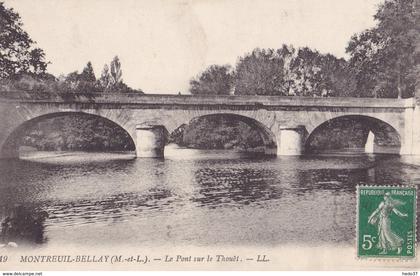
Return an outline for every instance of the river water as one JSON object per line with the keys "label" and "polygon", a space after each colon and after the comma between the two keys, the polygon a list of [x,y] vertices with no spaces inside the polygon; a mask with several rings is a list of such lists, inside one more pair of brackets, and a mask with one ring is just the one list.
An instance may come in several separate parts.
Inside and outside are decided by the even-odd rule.
{"label": "river water", "polygon": [[207,151],[167,148],[165,159],[134,159],[132,154],[110,153],[93,154],[83,153],[40,153],[17,160],[0,160],[0,207],[2,219],[23,207],[26,211],[26,222],[34,224],[26,228],[26,241],[38,246],[61,245],[80,245],[87,246],[128,244],[132,246],[163,245],[225,246],[236,245],[272,246],[294,244],[314,245],[331,244],[349,245],[354,243],[356,218],[356,185],[418,185],[420,181],[420,157],[403,157],[388,155],[343,155],[264,158],[252,158],[248,155],[225,151]]}

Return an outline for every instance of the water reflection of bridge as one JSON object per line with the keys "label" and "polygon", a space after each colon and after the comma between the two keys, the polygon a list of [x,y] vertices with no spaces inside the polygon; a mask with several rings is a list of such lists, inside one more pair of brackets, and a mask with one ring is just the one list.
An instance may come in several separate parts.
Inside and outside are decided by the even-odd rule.
{"label": "water reflection of bridge", "polygon": [[166,132],[170,132],[197,117],[223,115],[244,122],[258,130],[264,143],[266,153],[281,155],[298,155],[312,150],[316,135],[330,135],[346,124],[357,125],[364,131],[364,140],[374,143],[366,147],[377,153],[419,154],[420,148],[420,130],[414,126],[419,125],[420,116],[419,110],[413,99],[375,99],[353,98],[313,98],[291,97],[237,96],[217,96],[160,95],[116,94],[72,94],[68,97],[48,96],[38,95],[37,99],[20,92],[1,92],[0,97],[0,145],[2,158],[18,157],[16,138],[30,126],[46,119],[65,115],[86,114],[102,118],[125,130],[134,142],[138,157],[162,157],[164,153],[164,137]]}

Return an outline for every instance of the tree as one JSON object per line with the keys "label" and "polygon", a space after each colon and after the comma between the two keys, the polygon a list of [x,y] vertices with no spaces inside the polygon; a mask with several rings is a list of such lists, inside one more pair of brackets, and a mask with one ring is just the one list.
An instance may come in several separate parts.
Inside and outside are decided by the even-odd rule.
{"label": "tree", "polygon": [[357,90],[362,92],[364,96],[379,97],[410,97],[414,95],[415,85],[418,78],[419,50],[418,46],[420,33],[416,16],[415,0],[386,0],[379,8],[374,17],[378,22],[377,26],[355,35],[351,39],[346,50],[351,55],[350,64],[356,77],[357,85]]}
{"label": "tree", "polygon": [[30,37],[27,32],[22,29],[23,25],[20,15],[11,8],[6,8],[3,2],[0,2],[0,79],[9,78],[19,74],[26,73],[40,74],[45,73],[48,64],[45,60],[45,54],[42,49],[34,47],[35,42]]}
{"label": "tree", "polygon": [[322,69],[323,75],[324,85],[327,95],[325,96],[338,97],[357,97],[356,88],[356,80],[352,73],[348,62],[342,58],[339,59],[332,55],[324,55]]}
{"label": "tree", "polygon": [[79,80],[89,82],[96,82],[96,79],[92,65],[93,64],[89,61],[86,66],[83,70],[82,72],[79,76]]}
{"label": "tree", "polygon": [[59,78],[58,89],[61,92],[71,92],[84,93],[101,92],[102,90],[96,79],[91,62],[88,62],[82,71],[82,73],[78,73],[78,71],[71,72],[67,76]]}
{"label": "tree", "polygon": [[111,76],[109,72],[109,68],[107,64],[105,64],[102,71],[101,76],[99,80],[101,87],[104,87],[102,88],[107,89],[110,85],[111,80]]}
{"label": "tree", "polygon": [[294,81],[293,79],[294,75],[292,71],[292,67],[291,65],[296,55],[296,49],[291,45],[283,45],[281,48],[276,51],[278,56],[283,60],[283,91],[281,94],[285,95],[289,95],[293,94],[292,86]]}
{"label": "tree", "polygon": [[292,94],[302,96],[351,96],[354,92],[354,80],[348,70],[348,64],[344,59],[340,59],[330,54],[321,54],[317,51],[305,47],[298,50],[296,57],[291,61],[292,83],[291,88]]}
{"label": "tree", "polygon": [[121,64],[119,60],[118,56],[115,56],[110,65],[110,74],[111,78],[110,79],[111,85],[116,86],[120,83],[122,82],[122,75]]}
{"label": "tree", "polygon": [[234,83],[235,87],[235,94],[240,95],[287,95],[286,92],[284,78],[284,60],[272,49],[257,49],[252,50],[252,53],[240,58],[236,66]]}
{"label": "tree", "polygon": [[105,64],[101,74],[101,76],[97,83],[96,87],[102,92],[113,92],[134,93],[139,93],[144,94],[140,89],[133,89],[123,82],[121,64],[118,56],[115,56],[111,62],[109,67]]}
{"label": "tree", "polygon": [[255,49],[252,53],[240,58],[235,71],[235,94],[244,95],[273,95],[322,96],[336,96],[351,95],[354,90],[354,81],[349,72],[347,62],[343,59],[339,59],[330,54],[321,54],[317,51],[307,47],[296,49],[292,46],[283,45],[282,47],[276,50],[268,49]]}
{"label": "tree", "polygon": [[196,95],[229,95],[231,90],[232,82],[232,75],[230,72],[230,67],[226,66],[212,65],[203,72],[199,76],[194,79],[190,80],[190,90],[191,94]]}
{"label": "tree", "polygon": [[321,55],[316,51],[314,51],[306,47],[305,47],[298,50],[297,56],[295,57],[291,63],[291,70],[294,76],[293,79],[293,95],[305,96],[316,95],[320,96],[322,92],[321,83],[321,78],[322,74],[321,70]]}

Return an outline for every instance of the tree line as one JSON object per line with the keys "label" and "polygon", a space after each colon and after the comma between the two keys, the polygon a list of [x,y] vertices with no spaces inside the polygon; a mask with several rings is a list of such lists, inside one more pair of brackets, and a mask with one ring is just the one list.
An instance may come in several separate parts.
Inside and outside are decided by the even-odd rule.
{"label": "tree line", "polygon": [[[235,66],[225,65],[212,65],[190,81],[190,93],[194,95],[226,95],[230,94],[241,95],[326,96],[407,98],[414,96],[420,73],[420,30],[418,26],[419,15],[415,0],[384,0],[373,17],[377,23],[374,27],[353,35],[347,45],[346,52],[349,56],[348,60],[329,54],[322,54],[316,50],[307,47],[297,48],[291,45],[283,45],[277,49],[256,49],[239,57]],[[100,77],[96,78],[90,61],[81,73],[75,72],[57,77],[47,73],[48,62],[45,58],[45,52],[38,47],[23,28],[22,20],[17,12],[0,2],[0,90],[28,90],[52,92],[56,91],[73,92],[143,92],[131,88],[123,82],[121,64],[117,55],[109,65],[105,65]]]}
{"label": "tree line", "polygon": [[196,95],[237,95],[320,96],[335,97],[339,96],[352,97],[370,97],[405,98],[415,96],[415,86],[418,85],[420,69],[420,39],[419,14],[416,8],[416,0],[385,0],[379,7],[374,17],[377,23],[375,27],[366,30],[351,37],[346,49],[349,59],[338,58],[330,54],[322,54],[316,50],[306,47],[296,48],[291,45],[283,45],[278,49],[256,49],[240,57],[233,68],[229,65],[212,65],[190,81],[190,93]]}
{"label": "tree line", "polygon": [[188,124],[183,124],[170,134],[169,139],[169,143],[175,143],[182,147],[201,149],[230,149],[242,151],[260,151],[264,152],[264,142],[258,130],[254,128],[246,123],[236,119],[232,119],[229,115],[218,115],[214,116],[207,116],[195,118]]}
{"label": "tree line", "polygon": [[76,114],[72,116],[64,115],[46,119],[32,125],[25,131],[24,135],[16,138],[19,139],[18,144],[35,148],[38,150],[51,151],[135,151],[134,143],[128,133],[121,128],[117,127],[111,122],[90,115]]}
{"label": "tree line", "polygon": [[123,82],[121,64],[118,56],[115,56],[109,65],[105,64],[100,77],[96,78],[91,62],[89,61],[80,73],[76,71],[57,77],[47,72],[47,67],[51,63],[45,60],[45,51],[36,46],[36,42],[31,39],[29,35],[23,28],[23,23],[19,14],[12,8],[8,8],[4,5],[4,1],[0,3],[0,90],[5,91],[28,91],[57,93],[64,92],[84,93],[107,92],[131,92],[144,93],[139,89],[133,89]]}

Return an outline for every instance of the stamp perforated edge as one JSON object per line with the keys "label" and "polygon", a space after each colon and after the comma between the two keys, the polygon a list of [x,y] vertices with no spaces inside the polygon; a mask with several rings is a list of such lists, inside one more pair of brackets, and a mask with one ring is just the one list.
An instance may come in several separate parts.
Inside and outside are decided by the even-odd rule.
{"label": "stamp perforated edge", "polygon": [[[417,191],[418,193],[417,185],[411,184],[407,185],[356,185],[356,218],[355,233],[356,231],[354,246],[355,244],[355,255],[357,260],[362,261],[368,261],[375,262],[379,261],[394,262],[413,262],[417,260],[417,245],[418,247],[417,240]],[[381,256],[383,257],[375,256],[359,256],[359,248],[358,244],[359,238],[359,203],[359,192],[360,188],[371,188],[376,189],[387,188],[414,188],[415,192],[413,204],[413,216],[414,216],[413,220],[415,237],[414,242],[416,246],[414,248],[414,257],[404,256],[399,257],[389,256]]]}

